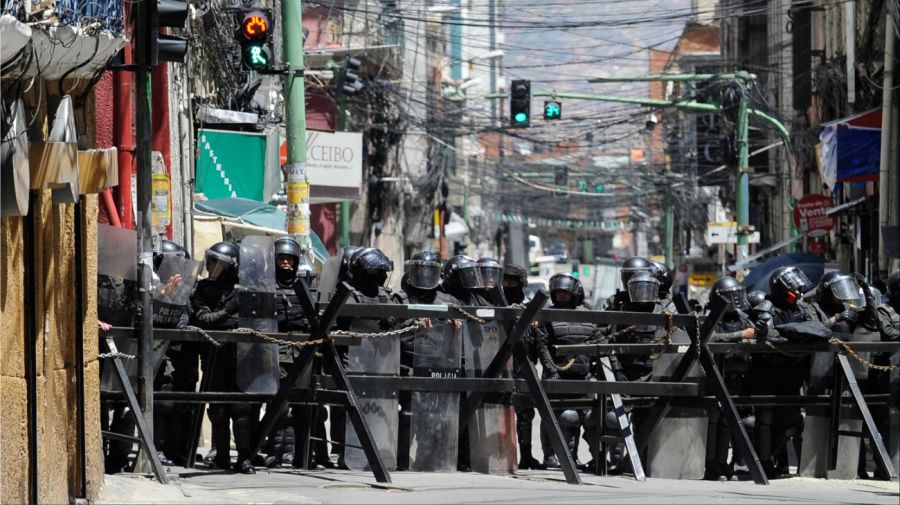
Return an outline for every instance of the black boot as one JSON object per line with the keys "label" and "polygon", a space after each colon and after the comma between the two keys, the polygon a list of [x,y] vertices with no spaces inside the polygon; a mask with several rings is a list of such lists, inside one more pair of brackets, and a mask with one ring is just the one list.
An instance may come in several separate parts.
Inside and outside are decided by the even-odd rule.
{"label": "black boot", "polygon": [[520,447],[521,456],[518,465],[518,469],[523,470],[533,469],[537,470],[541,470],[545,469],[544,465],[542,464],[532,456],[532,448],[530,444],[526,445],[522,444]]}

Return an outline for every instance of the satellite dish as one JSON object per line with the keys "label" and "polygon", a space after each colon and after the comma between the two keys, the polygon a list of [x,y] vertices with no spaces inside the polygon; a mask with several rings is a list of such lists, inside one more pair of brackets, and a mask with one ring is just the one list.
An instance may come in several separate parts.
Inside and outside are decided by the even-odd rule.
{"label": "satellite dish", "polygon": [[12,104],[10,113],[12,117],[11,126],[3,139],[0,151],[0,158],[2,158],[2,167],[0,167],[0,216],[23,216],[27,214],[30,182],[30,170],[28,154],[28,142],[25,117],[25,106],[20,98]]}

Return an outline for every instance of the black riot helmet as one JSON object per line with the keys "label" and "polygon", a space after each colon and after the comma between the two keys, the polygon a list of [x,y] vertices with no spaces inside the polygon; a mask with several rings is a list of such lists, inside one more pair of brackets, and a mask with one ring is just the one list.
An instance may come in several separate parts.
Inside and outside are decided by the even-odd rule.
{"label": "black riot helmet", "polygon": [[223,241],[215,244],[205,251],[205,265],[208,279],[214,281],[237,280],[239,264],[240,250],[238,246],[232,243]]}
{"label": "black riot helmet", "polygon": [[482,285],[484,289],[492,289],[501,283],[502,273],[503,269],[501,264],[494,258],[485,257],[478,260],[478,266],[482,279]]}
{"label": "black riot helmet", "polygon": [[765,292],[759,290],[755,290],[747,293],[747,298],[751,308],[757,307],[758,305],[766,300]]}
{"label": "black riot helmet", "polygon": [[725,301],[728,305],[727,311],[731,312],[738,310],[749,310],[750,306],[745,288],[733,277],[724,276],[716,280],[711,291],[711,297],[715,296]]}
{"label": "black riot helmet", "polygon": [[473,258],[465,255],[458,255],[451,258],[444,264],[443,271],[443,279],[448,288],[452,290],[465,290],[478,289],[483,286],[480,271],[477,264]]}
{"label": "black riot helmet", "polygon": [[[549,281],[549,288],[551,301],[554,306],[558,306],[565,305],[573,308],[581,305],[584,301],[584,291],[580,281],[570,273],[558,273],[552,276]],[[571,294],[571,301],[567,303],[558,302],[558,294],[561,290]]]}
{"label": "black riot helmet", "polygon": [[858,287],[855,280],[852,276],[844,274],[838,271],[831,271],[824,274],[820,279],[816,289],[816,301],[822,309],[832,315],[845,309],[845,304],[857,304],[858,294]]}
{"label": "black riot helmet", "polygon": [[[303,256],[303,250],[298,241],[294,237],[286,236],[275,239],[274,246],[276,265],[276,280],[281,287],[291,287],[297,275],[300,264],[301,256]],[[280,257],[286,256],[294,259],[290,268],[281,268],[279,260]]]}
{"label": "black riot helmet", "polygon": [[645,272],[652,273],[654,269],[653,264],[645,258],[637,256],[631,256],[624,261],[620,269],[621,280],[624,288],[627,289],[629,279],[638,272]]}
{"label": "black riot helmet", "polygon": [[389,272],[393,271],[393,263],[383,252],[376,248],[362,248],[353,253],[350,260],[349,271],[351,277],[350,282],[354,287],[363,288],[382,287],[386,281]]}
{"label": "black riot helmet", "polygon": [[502,287],[506,299],[509,303],[516,304],[524,302],[525,298],[524,288],[527,286],[527,279],[528,273],[526,269],[516,264],[508,263],[503,266]]}
{"label": "black riot helmet", "polygon": [[654,272],[646,271],[639,271],[631,275],[627,284],[629,299],[632,303],[649,303],[654,302],[658,299],[659,287],[659,281]]}
{"label": "black riot helmet", "polygon": [[405,276],[407,284],[414,288],[424,290],[434,290],[439,286],[441,279],[441,263],[440,256],[437,252],[428,250],[416,253],[407,263],[407,271]]}
{"label": "black riot helmet", "polygon": [[190,255],[184,247],[173,241],[162,239],[159,245],[159,251],[154,251],[153,258],[154,271],[158,270],[165,256],[169,255],[183,258],[190,259]]}
{"label": "black riot helmet", "polygon": [[662,262],[655,262],[651,262],[655,268],[660,285],[659,286],[659,295],[660,299],[666,298],[670,293],[674,280],[674,271]]}
{"label": "black riot helmet", "polygon": [[786,266],[775,269],[772,273],[769,280],[770,297],[773,303],[780,306],[789,305],[794,305],[808,288],[811,283],[802,270],[795,266]]}
{"label": "black riot helmet", "polygon": [[339,269],[338,278],[339,282],[345,282],[351,280],[350,263],[353,254],[363,248],[359,246],[354,246],[347,246],[342,249],[341,261]]}
{"label": "black riot helmet", "polygon": [[890,275],[886,283],[886,290],[889,302],[894,307],[900,307],[900,268]]}

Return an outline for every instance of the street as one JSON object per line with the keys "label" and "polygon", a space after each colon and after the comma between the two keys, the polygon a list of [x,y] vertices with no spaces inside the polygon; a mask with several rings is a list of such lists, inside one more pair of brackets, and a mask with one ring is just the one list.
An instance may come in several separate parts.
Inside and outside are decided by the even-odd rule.
{"label": "street", "polygon": [[363,472],[331,471],[261,470],[255,475],[227,474],[223,472],[187,471],[182,470],[169,486],[161,485],[150,477],[135,475],[107,475],[99,504],[127,503],[216,503],[273,504],[277,503],[330,504],[348,503],[391,504],[491,503],[495,504],[604,503],[734,504],[769,503],[788,503],[897,504],[900,493],[897,482],[873,481],[835,481],[797,477],[775,480],[766,487],[749,482],[718,482],[654,479],[638,482],[626,476],[603,477],[582,474],[584,485],[567,485],[559,471],[525,471],[513,477],[467,473],[431,473],[393,472],[391,485],[376,484],[371,475]]}

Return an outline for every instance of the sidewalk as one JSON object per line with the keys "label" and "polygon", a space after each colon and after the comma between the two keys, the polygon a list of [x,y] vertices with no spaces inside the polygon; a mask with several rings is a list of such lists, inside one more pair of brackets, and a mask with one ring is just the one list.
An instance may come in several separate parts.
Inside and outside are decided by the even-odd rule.
{"label": "sidewalk", "polygon": [[293,469],[259,470],[256,476],[172,467],[173,483],[164,486],[149,477],[130,474],[107,475],[99,503],[339,503],[402,504],[479,503],[664,503],[668,504],[769,503],[836,503],[897,504],[900,500],[900,484],[896,481],[890,482],[869,480],[837,481],[796,477],[772,481],[768,486],[757,485],[750,481],[717,482],[655,479],[639,482],[625,476],[605,477],[582,474],[583,486],[567,485],[560,471],[526,471],[514,476],[501,476],[472,473],[432,473],[392,472],[392,484],[377,484],[370,473],[333,470],[302,472]]}

